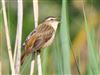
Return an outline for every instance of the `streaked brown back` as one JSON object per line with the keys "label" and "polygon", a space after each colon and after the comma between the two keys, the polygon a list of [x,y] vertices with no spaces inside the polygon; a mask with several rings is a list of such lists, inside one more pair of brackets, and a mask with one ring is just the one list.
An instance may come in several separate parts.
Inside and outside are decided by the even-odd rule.
{"label": "streaked brown back", "polygon": [[27,38],[25,42],[25,51],[28,52],[26,51],[31,52],[32,50],[33,49],[38,50],[39,49],[52,37],[54,30],[52,26],[48,25],[46,24],[48,23],[45,23],[41,24],[32,32],[30,34]]}

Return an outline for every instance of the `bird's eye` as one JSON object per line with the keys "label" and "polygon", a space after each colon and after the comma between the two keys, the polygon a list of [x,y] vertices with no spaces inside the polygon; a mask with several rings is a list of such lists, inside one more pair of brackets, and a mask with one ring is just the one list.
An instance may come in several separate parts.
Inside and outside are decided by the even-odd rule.
{"label": "bird's eye", "polygon": [[53,20],[55,19],[50,19]]}

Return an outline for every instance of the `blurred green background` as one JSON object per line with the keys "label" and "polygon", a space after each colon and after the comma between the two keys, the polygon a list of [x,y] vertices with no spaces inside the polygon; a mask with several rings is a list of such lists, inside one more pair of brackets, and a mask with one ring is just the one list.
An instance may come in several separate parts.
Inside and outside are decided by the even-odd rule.
{"label": "blurred green background", "polygon": [[[90,69],[92,68],[87,66],[89,64],[88,61],[89,55],[87,49],[88,51],[87,44],[87,38],[84,25],[87,24],[84,22],[83,7],[83,0],[67,0],[66,3],[66,9],[67,15],[64,17],[67,17],[67,21],[66,21],[68,25],[69,35],[68,35],[70,37],[69,42],[71,49],[70,47],[70,60],[67,62],[70,62],[71,74],[74,75],[80,75],[77,68],[77,63],[78,65],[78,67],[82,75],[87,75],[92,73],[94,75],[98,75]],[[42,54],[41,52],[42,63],[43,75],[70,75],[68,74],[61,73],[63,72],[63,64],[62,60],[63,56],[61,52],[62,52],[61,43],[62,45],[61,40],[63,40],[63,38],[59,38],[62,36],[58,33],[60,33],[64,34],[65,33],[60,31],[61,26],[59,26],[57,32],[55,40],[53,44],[47,48],[43,49]],[[94,57],[97,59],[98,67],[99,67],[98,70],[100,71],[100,33],[100,1],[98,0],[84,0],[85,2],[86,18],[87,16],[88,28],[91,30],[89,31],[94,30],[94,32],[90,32],[95,35],[95,39],[92,40],[96,41],[95,48],[93,53],[97,53],[94,51],[96,50],[98,54],[95,54],[98,56]],[[63,18],[61,18],[63,10],[62,9],[62,0],[39,0],[39,23],[41,23],[46,17],[50,16],[54,16],[58,17],[63,20]],[[1,0],[0,1],[0,61],[2,61],[2,75],[8,75],[11,73],[10,68],[8,55],[6,42],[3,19],[2,7]],[[15,41],[17,24],[17,1],[15,0],[6,0],[6,5],[8,24],[12,49],[13,50],[14,50]],[[23,24],[22,39],[22,43],[23,43],[28,35],[34,28],[34,21],[32,0],[23,0]],[[25,75],[29,75],[31,56],[28,56],[25,61],[27,64],[23,63],[25,64],[21,67],[21,74]],[[35,73],[33,74],[37,75],[37,65],[35,62]],[[74,53],[75,58],[74,59],[73,54]],[[77,62],[75,62],[75,60],[76,58]],[[67,36],[66,34],[66,36],[64,38],[68,37]],[[62,24],[61,24],[59,25],[64,25]],[[73,53],[72,52],[71,51],[73,50]],[[22,50],[23,52],[23,47]],[[66,58],[65,56],[64,58]],[[30,59],[28,59],[29,57]],[[66,28],[66,25],[65,26]]]}

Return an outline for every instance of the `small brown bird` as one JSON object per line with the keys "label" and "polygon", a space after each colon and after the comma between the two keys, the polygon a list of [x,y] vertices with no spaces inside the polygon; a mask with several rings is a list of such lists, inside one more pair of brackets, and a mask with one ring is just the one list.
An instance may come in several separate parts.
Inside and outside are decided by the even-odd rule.
{"label": "small brown bird", "polygon": [[21,64],[23,64],[25,57],[29,54],[33,52],[35,53],[36,52],[40,51],[40,49],[48,46],[52,43],[55,36],[56,30],[58,26],[59,22],[57,19],[58,18],[52,17],[48,17],[48,18],[43,21],[45,22],[43,22],[36,28],[30,33],[23,45],[25,49],[25,50],[21,57]]}

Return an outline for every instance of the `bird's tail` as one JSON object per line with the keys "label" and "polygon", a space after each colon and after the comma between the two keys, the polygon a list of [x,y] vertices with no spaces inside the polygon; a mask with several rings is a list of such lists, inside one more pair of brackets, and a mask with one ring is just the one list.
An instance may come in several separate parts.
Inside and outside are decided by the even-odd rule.
{"label": "bird's tail", "polygon": [[26,52],[24,52],[21,56],[21,66],[23,64],[26,56],[27,56]]}

